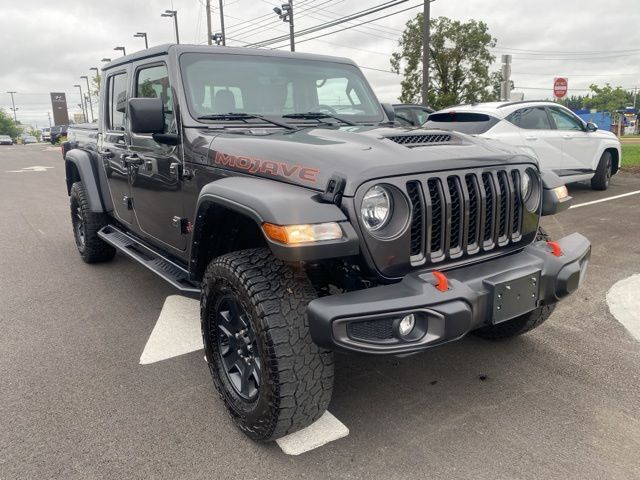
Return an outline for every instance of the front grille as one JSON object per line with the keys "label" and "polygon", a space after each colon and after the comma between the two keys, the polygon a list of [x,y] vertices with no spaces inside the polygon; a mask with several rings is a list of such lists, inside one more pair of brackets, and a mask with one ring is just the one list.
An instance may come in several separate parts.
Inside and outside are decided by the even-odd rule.
{"label": "front grille", "polygon": [[398,135],[386,137],[390,140],[401,145],[414,146],[428,145],[438,143],[447,143],[451,141],[452,137],[450,134],[417,134],[413,135]]}
{"label": "front grille", "polygon": [[381,319],[379,320],[370,320],[353,322],[347,323],[347,332],[350,338],[369,341],[376,341],[388,340],[394,338],[393,331],[393,319]]}
{"label": "front grille", "polygon": [[511,170],[503,169],[480,173],[447,174],[424,179],[408,181],[406,185],[412,209],[411,224],[411,260],[414,265],[428,261],[433,263],[490,250],[517,242],[522,238],[522,200],[520,194],[520,172],[515,168]]}

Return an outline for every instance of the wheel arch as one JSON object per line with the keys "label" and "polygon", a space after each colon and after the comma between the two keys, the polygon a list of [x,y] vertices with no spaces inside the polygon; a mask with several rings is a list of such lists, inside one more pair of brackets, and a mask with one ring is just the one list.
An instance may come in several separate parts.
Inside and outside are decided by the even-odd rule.
{"label": "wheel arch", "polygon": [[99,170],[100,166],[100,160],[94,152],[80,149],[71,149],[65,155],[65,168],[67,192],[70,196],[71,187],[75,182],[80,181],[83,183],[86,194],[89,207],[92,212],[97,213],[103,213],[113,210],[110,196],[103,193],[107,191],[106,182],[102,181]]}
{"label": "wheel arch", "polygon": [[[336,205],[318,202],[315,198],[317,193],[304,188],[267,180],[244,177],[229,177],[206,184],[200,193],[194,219],[189,269],[192,280],[200,281],[208,264],[215,257],[234,251],[252,248],[267,247],[280,260],[294,262],[354,255],[359,254],[359,245],[356,233],[344,214]],[[278,225],[288,225],[330,222],[339,222],[343,232],[343,239],[292,246],[273,241],[263,233],[262,224],[266,222]]]}
{"label": "wheel arch", "polygon": [[609,146],[611,147],[606,147],[603,152],[603,154],[608,152],[611,153],[612,157],[612,174],[615,174],[620,168],[620,164],[621,158],[620,151],[617,147]]}

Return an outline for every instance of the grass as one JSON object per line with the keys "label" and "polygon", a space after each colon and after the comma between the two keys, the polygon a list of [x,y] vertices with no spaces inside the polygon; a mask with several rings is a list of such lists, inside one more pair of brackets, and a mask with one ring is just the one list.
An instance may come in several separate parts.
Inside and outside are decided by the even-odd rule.
{"label": "grass", "polygon": [[626,144],[622,143],[622,168],[640,169],[640,143],[632,144]]}

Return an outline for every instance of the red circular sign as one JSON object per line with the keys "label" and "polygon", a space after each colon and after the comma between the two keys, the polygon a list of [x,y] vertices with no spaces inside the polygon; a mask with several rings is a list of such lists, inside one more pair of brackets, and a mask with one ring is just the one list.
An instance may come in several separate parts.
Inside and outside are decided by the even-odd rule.
{"label": "red circular sign", "polygon": [[554,79],[553,91],[555,98],[562,98],[566,96],[568,88],[568,82],[566,78],[559,77]]}

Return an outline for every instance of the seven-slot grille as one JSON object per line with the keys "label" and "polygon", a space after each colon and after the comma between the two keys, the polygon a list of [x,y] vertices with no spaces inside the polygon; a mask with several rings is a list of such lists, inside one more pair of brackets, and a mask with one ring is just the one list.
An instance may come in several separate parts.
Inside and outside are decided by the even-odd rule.
{"label": "seven-slot grille", "polygon": [[410,252],[412,264],[417,265],[427,262],[437,262],[460,257],[465,254],[470,255],[518,242],[522,237],[522,227],[523,211],[520,184],[522,172],[518,168],[478,172],[467,172],[447,174],[419,180],[411,180],[406,183],[407,192],[412,207]]}

